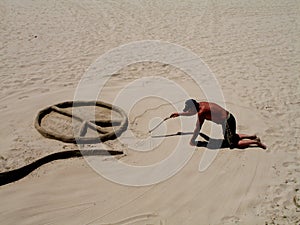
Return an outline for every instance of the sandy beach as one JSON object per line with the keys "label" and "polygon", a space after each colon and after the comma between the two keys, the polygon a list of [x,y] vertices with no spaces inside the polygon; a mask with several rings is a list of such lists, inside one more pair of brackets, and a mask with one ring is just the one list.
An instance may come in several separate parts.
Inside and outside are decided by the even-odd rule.
{"label": "sandy beach", "polygon": [[[257,134],[267,146],[267,150],[255,147],[244,149],[210,149],[204,146],[189,150],[189,140],[194,130],[195,118],[184,118],[168,120],[150,136],[149,129],[178,109],[184,109],[185,96],[179,94],[175,102],[169,102],[160,96],[177,96],[170,91],[171,81],[191,96],[200,101],[207,101],[206,80],[201,80],[201,87],[182,69],[164,62],[138,62],[125,66],[110,75],[97,99],[121,107],[128,116],[128,129],[118,138],[104,143],[109,150],[124,153],[116,156],[100,155],[54,160],[41,165],[22,179],[0,186],[0,224],[132,224],[136,225],[261,224],[300,224],[300,218],[300,54],[300,1],[256,1],[229,0],[206,1],[192,0],[183,1],[105,0],[70,1],[0,0],[1,33],[0,60],[0,146],[0,172],[12,171],[53,153],[80,149],[78,145],[45,138],[35,129],[34,122],[38,112],[46,107],[85,96],[86,100],[102,81],[96,76],[85,85],[83,94],[78,96],[78,87],[84,76],[92,70],[99,57],[129,43],[143,43],[151,40],[178,46],[189,51],[202,60],[216,80],[227,110],[236,117],[238,133]],[[95,160],[106,165],[115,161],[138,168],[162,162],[177,150],[181,139],[183,143],[178,154],[191,154],[189,160],[167,179],[145,185],[124,185],[101,176],[91,164]],[[70,118],[58,117],[52,122],[42,124],[67,133],[72,125]],[[199,172],[199,162],[208,154],[216,153],[216,157],[206,170]],[[200,132],[209,135],[214,125],[206,120]],[[146,93],[148,89],[155,90],[155,96],[148,96],[136,102],[134,98]],[[145,149],[146,144],[157,146],[149,151],[136,151],[133,147]],[[118,171],[118,176],[135,180],[126,171]],[[184,55],[173,54],[179,63],[188,60]],[[86,150],[99,148],[97,144],[84,145]],[[128,101],[120,100],[124,93],[132,94]],[[148,53],[151,49],[136,48],[141,54]],[[139,141],[134,143],[130,138],[133,133]],[[107,61],[107,69],[116,61]],[[149,180],[157,170],[144,179]],[[206,141],[200,135],[198,141]],[[134,106],[129,110],[125,108],[130,105]]]}

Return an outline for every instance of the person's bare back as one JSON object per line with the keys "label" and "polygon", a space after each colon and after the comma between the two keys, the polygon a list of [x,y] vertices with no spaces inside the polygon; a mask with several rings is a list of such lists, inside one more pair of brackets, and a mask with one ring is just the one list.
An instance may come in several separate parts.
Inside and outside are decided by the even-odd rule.
{"label": "person's bare back", "polygon": [[220,124],[224,123],[226,120],[229,112],[224,109],[218,105],[214,103],[206,102],[199,102],[200,110],[198,111],[198,115],[199,119],[204,119],[209,120],[215,123]]}

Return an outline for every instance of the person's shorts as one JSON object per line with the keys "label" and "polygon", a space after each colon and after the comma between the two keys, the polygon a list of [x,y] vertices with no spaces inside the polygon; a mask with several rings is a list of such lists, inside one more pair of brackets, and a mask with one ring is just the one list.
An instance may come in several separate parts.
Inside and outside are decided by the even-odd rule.
{"label": "person's shorts", "polygon": [[231,149],[235,147],[237,144],[239,140],[239,136],[236,133],[236,121],[233,115],[231,114],[229,114],[226,121],[224,125],[223,124],[224,140],[225,144],[229,146]]}

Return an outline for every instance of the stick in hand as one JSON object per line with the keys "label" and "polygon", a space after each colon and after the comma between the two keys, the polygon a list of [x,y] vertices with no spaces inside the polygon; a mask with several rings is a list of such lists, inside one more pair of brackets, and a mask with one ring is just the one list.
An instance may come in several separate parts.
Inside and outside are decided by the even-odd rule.
{"label": "stick in hand", "polygon": [[160,123],[150,130],[149,129],[149,133],[150,133],[159,127],[162,123],[171,118],[172,117],[167,117],[160,122]]}

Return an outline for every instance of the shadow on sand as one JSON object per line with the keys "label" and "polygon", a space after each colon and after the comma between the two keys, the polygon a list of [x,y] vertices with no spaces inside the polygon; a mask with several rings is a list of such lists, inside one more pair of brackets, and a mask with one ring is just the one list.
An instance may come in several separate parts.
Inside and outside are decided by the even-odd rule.
{"label": "shadow on sand", "polygon": [[[216,150],[222,148],[229,148],[229,146],[224,139],[217,139],[211,138],[208,136],[202,133],[199,133],[200,136],[206,140],[204,141],[197,141],[197,147],[205,147],[212,150]],[[178,132],[174,134],[160,135],[156,136],[152,136],[152,138],[159,138],[176,136],[187,135],[193,135],[193,132]]]}
{"label": "shadow on sand", "polygon": [[[222,139],[219,139],[211,138],[205,134],[201,133],[198,134],[206,141],[197,141],[196,144],[197,147],[205,147],[211,150],[217,150],[221,148],[229,148],[229,145],[226,140]],[[152,138],[160,138],[176,136],[183,135],[193,135],[193,132],[179,132],[172,134],[162,135],[152,136]],[[234,149],[237,149],[242,150],[248,148],[255,148],[258,146],[250,146],[243,148],[239,148],[235,147]],[[231,150],[233,150],[232,148]]]}
{"label": "shadow on sand", "polygon": [[99,155],[106,156],[115,155],[119,155],[123,154],[123,151],[119,151],[95,150],[71,150],[67,151],[59,152],[48,155],[33,162],[27,165],[17,169],[0,173],[0,186],[8,184],[14,182],[23,178],[39,167],[50,162],[57,160],[87,156],[95,156]]}

